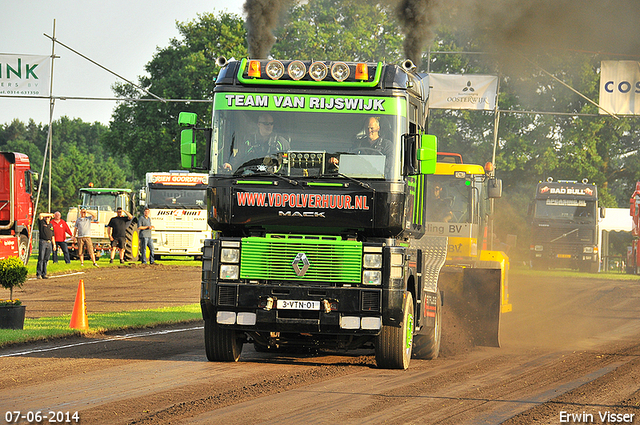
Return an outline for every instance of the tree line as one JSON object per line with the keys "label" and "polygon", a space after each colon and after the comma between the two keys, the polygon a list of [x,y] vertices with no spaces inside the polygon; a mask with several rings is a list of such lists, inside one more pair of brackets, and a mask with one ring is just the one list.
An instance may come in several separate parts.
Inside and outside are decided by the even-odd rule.
{"label": "tree line", "polygon": [[[418,69],[437,73],[498,75],[500,80],[499,101],[500,114],[495,166],[504,183],[504,195],[498,206],[500,215],[511,218],[498,229],[499,234],[525,234],[527,209],[537,182],[547,178],[575,180],[588,179],[598,185],[603,207],[626,207],[636,181],[640,180],[640,119],[633,117],[614,118],[598,114],[598,108],[568,88],[565,84],[593,100],[598,100],[600,60],[618,58],[590,52],[526,50],[513,53],[508,61],[501,61],[497,52],[482,52],[486,45],[482,35],[468,33],[456,23],[458,16],[444,16]],[[178,114],[182,111],[196,112],[202,121],[198,126],[210,126],[211,103],[146,102],[122,101],[114,109],[108,127],[64,118],[54,123],[54,156],[58,162],[54,168],[53,191],[54,205],[62,209],[72,203],[78,188],[92,181],[104,186],[132,186],[150,171],[166,171],[180,168]],[[405,56],[402,49],[403,37],[392,2],[361,2],[357,0],[315,0],[311,2],[293,2],[275,32],[276,41],[269,55],[275,58],[401,62]],[[157,50],[145,67],[146,75],[139,78],[139,85],[166,99],[212,99],[216,76],[220,69],[215,63],[216,57],[238,58],[247,57],[246,30],[243,17],[227,12],[201,14],[191,21],[176,23],[181,37],[170,40],[168,46]],[[466,162],[483,164],[492,159],[495,115],[491,112],[431,110],[427,131],[438,136],[440,150],[461,153]],[[15,121],[0,128],[0,148],[16,149],[30,154],[36,169],[41,163],[47,126]],[[116,97],[137,99],[152,99],[128,84],[120,83],[113,87]]]}

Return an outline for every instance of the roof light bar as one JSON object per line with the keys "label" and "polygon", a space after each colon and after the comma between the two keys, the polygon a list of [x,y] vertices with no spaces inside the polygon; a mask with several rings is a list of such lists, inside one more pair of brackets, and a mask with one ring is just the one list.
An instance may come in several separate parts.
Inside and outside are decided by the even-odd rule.
{"label": "roof light bar", "polygon": [[284,66],[281,61],[277,60],[272,60],[267,63],[265,68],[266,74],[273,80],[277,80],[283,76],[285,71]]}
{"label": "roof light bar", "polygon": [[256,60],[251,60],[249,61],[248,72],[248,76],[251,77],[256,78],[260,78],[261,76],[260,62]]}
{"label": "roof light bar", "polygon": [[356,66],[355,75],[355,79],[358,80],[368,80],[368,68],[366,63],[357,63]]}
{"label": "roof light bar", "polygon": [[313,80],[317,81],[321,81],[325,79],[328,74],[328,67],[324,63],[320,62],[315,62],[311,64],[309,70],[309,74]]}
{"label": "roof light bar", "polygon": [[341,82],[347,79],[350,74],[350,70],[347,64],[343,62],[337,62],[332,65],[331,70],[331,74],[333,78],[337,81]]}
{"label": "roof light bar", "polygon": [[297,81],[301,79],[305,76],[306,72],[306,67],[302,61],[296,60],[289,64],[288,69],[288,74],[292,79]]}

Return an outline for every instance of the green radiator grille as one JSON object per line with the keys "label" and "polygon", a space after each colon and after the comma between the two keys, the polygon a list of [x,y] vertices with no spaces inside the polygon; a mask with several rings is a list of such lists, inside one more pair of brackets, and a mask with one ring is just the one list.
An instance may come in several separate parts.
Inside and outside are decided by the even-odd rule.
{"label": "green radiator grille", "polygon": [[[271,234],[264,237],[248,237],[242,239],[240,277],[244,279],[265,280],[320,281],[336,283],[361,283],[362,249],[362,242],[352,241],[345,241],[335,236],[312,236]],[[304,253],[308,259],[309,267],[304,276],[298,276],[294,270],[292,263],[299,253]]]}

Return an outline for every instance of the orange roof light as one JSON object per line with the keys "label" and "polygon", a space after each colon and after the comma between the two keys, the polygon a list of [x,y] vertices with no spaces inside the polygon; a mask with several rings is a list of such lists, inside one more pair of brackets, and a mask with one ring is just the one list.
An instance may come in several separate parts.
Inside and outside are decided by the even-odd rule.
{"label": "orange roof light", "polygon": [[260,78],[261,76],[260,62],[256,60],[251,60],[249,61],[248,72],[248,76],[251,77],[256,78]]}
{"label": "orange roof light", "polygon": [[357,65],[356,63],[355,79],[358,80],[368,80],[368,68],[366,63],[358,63]]}
{"label": "orange roof light", "polygon": [[494,167],[492,163],[491,162],[487,162],[484,167],[485,172],[489,173],[494,171]]}

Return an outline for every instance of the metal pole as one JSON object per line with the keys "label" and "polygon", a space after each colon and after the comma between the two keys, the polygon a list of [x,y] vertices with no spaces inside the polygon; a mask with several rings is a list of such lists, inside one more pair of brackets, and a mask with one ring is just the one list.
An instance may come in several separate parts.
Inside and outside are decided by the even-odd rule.
{"label": "metal pole", "polygon": [[50,83],[50,108],[49,125],[47,138],[47,142],[49,149],[49,176],[48,199],[48,206],[47,211],[50,212],[51,210],[52,177],[52,124],[54,111],[55,101],[53,97],[53,79],[54,71],[55,49],[55,36],[56,22],[54,18],[53,25],[53,31],[51,60]]}
{"label": "metal pole", "polygon": [[[494,114],[494,138],[492,158],[491,162],[493,167],[492,173],[495,177],[495,164],[496,152],[498,140],[499,120],[500,116],[500,112],[498,103],[499,99],[500,81],[500,73],[498,73],[498,77]],[[492,250],[494,249],[494,218],[493,216],[495,199],[491,199],[490,204],[491,212],[489,222],[489,228],[490,232],[489,239],[489,249]]]}

